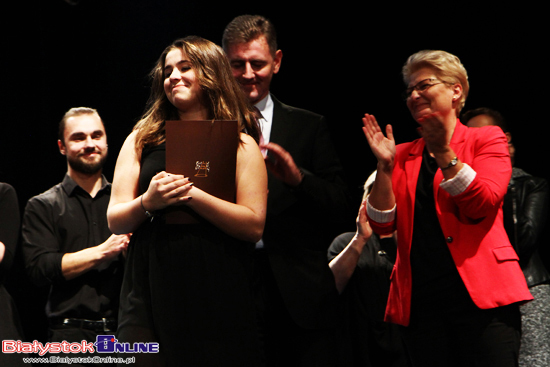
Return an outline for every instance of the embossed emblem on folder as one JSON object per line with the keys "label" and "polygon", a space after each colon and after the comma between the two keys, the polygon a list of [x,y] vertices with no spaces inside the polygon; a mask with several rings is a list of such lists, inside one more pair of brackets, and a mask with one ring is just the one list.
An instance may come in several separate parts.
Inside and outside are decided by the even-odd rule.
{"label": "embossed emblem on folder", "polygon": [[208,161],[196,161],[195,170],[196,172],[194,176],[199,177],[208,177],[208,174],[210,170],[210,162]]}

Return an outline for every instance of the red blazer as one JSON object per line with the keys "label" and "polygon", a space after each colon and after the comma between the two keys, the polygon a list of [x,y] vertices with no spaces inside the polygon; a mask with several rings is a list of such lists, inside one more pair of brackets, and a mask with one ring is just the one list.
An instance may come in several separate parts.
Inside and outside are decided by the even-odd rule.
{"label": "red blazer", "polygon": [[[469,165],[476,173],[476,177],[462,193],[453,197],[439,186],[444,177],[441,171],[436,172],[434,180],[434,193],[437,215],[449,249],[459,273],[474,303],[482,310],[533,299],[529,291],[518,261],[518,257],[511,245],[503,226],[502,203],[512,171],[506,139],[501,129],[493,126],[484,128],[468,128],[458,121],[451,142],[451,146],[461,161]],[[416,187],[425,143],[422,138],[412,142],[398,145],[392,179],[396,203],[396,216],[394,221],[387,223],[370,222],[374,231],[380,234],[388,234],[397,229],[398,255],[393,272],[385,319],[390,322],[408,326],[410,317],[411,295],[411,276],[410,253],[412,238]]]}

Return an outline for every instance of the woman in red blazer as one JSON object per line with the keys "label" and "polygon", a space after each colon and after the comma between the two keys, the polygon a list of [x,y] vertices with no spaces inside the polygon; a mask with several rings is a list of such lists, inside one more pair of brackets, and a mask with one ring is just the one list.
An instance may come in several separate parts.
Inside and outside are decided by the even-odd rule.
{"label": "woman in red blazer", "polygon": [[378,162],[376,180],[368,200],[368,218],[375,232],[386,235],[397,229],[398,251],[386,312],[386,321],[403,325],[403,335],[414,366],[516,366],[519,349],[520,319],[518,304],[532,299],[518,263],[518,257],[509,242],[502,222],[502,203],[511,174],[511,167],[506,138],[499,128],[471,129],[461,124],[458,118],[469,90],[467,74],[458,57],[443,51],[420,51],[409,58],[403,68],[404,80],[408,87],[405,93],[406,104],[419,126],[420,139],[396,146],[391,125],[387,125],[385,136],[373,116],[367,114],[363,119],[365,136]]}

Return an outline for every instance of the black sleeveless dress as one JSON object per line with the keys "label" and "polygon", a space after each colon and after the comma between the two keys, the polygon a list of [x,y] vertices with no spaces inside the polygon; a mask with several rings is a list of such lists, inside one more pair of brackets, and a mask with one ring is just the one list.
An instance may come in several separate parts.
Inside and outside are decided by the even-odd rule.
{"label": "black sleeveless dress", "polygon": [[[156,216],[152,221],[146,220],[132,236],[129,247],[121,296],[117,342],[158,342],[160,352],[156,354],[135,353],[136,365],[156,366],[260,366],[260,350],[251,285],[253,244],[234,239],[207,222],[185,225],[165,224],[162,214]],[[165,146],[161,146],[143,150],[139,181],[140,193],[145,192],[152,177],[165,168]],[[129,357],[125,354],[119,357]]]}

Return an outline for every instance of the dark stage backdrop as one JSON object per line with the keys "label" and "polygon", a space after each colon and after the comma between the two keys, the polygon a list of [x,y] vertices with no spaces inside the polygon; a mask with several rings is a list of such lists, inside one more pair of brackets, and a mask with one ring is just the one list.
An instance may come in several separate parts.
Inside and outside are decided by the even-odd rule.
{"label": "dark stage backdrop", "polygon": [[[549,35],[541,9],[502,5],[489,9],[460,2],[442,6],[442,2],[402,5],[392,2],[382,5],[344,1],[301,6],[296,2],[269,2],[272,7],[261,3],[157,0],[75,0],[74,4],[63,0],[18,1],[1,15],[2,85],[1,91],[2,117],[0,179],[13,185],[18,193],[22,211],[27,200],[61,181],[67,166],[57,147],[57,124],[66,110],[77,105],[97,108],[106,125],[110,154],[104,173],[110,181],[120,146],[142,112],[149,93],[148,73],[163,49],[175,39],[187,35],[198,35],[220,44],[224,27],[235,16],[248,13],[265,15],[275,23],[284,57],[280,73],[274,77],[272,91],[283,102],[315,111],[328,117],[333,137],[348,175],[350,188],[359,202],[362,184],[376,166],[361,130],[361,118],[364,113],[373,113],[381,124],[392,123],[398,143],[416,138],[415,125],[399,95],[404,88],[399,70],[409,55],[421,49],[443,49],[459,56],[469,73],[471,89],[465,110],[483,106],[500,110],[511,124],[518,157],[517,164],[532,174],[548,178],[549,166],[546,160],[546,116],[548,85],[546,58],[542,57]],[[38,290],[26,283],[20,264],[16,264],[9,286],[20,306],[28,340],[43,339],[42,301],[46,290]]]}

